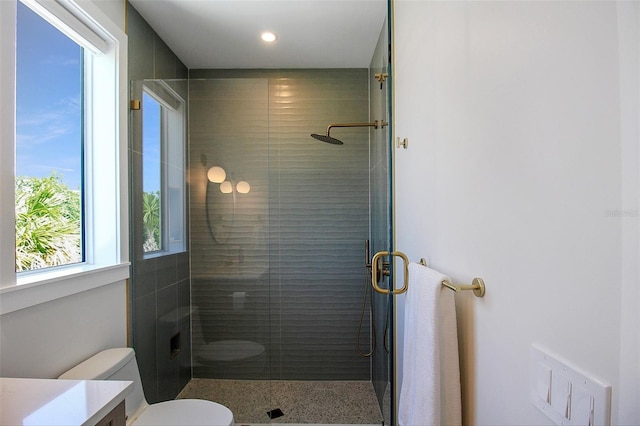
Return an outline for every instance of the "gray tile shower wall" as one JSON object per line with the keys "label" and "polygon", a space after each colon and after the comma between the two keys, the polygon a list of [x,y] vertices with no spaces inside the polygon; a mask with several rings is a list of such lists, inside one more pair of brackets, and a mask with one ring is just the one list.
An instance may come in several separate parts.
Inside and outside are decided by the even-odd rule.
{"label": "gray tile shower wall", "polygon": [[[130,296],[132,322],[131,342],[135,350],[146,397],[150,403],[173,399],[191,378],[191,333],[189,324],[190,286],[189,252],[147,258],[143,255],[142,210],[142,165],[143,155],[141,143],[142,122],[140,111],[131,111],[130,116],[130,144],[129,151],[131,226],[131,251],[132,256]],[[130,82],[146,79],[169,79],[172,87],[186,96],[187,69],[130,4],[127,4],[129,50],[128,69]],[[171,353],[171,340],[177,345],[175,336],[179,332],[180,352],[173,358]],[[141,99],[141,93],[131,93],[137,99]]]}
{"label": "gray tile shower wall", "polygon": [[[328,123],[369,122],[369,71],[365,69],[335,69],[331,70],[190,70],[190,134],[192,302],[199,312],[198,322],[194,320],[194,377],[301,380],[370,380],[370,361],[357,355],[355,342],[365,282],[364,243],[369,231],[369,131],[365,128],[344,128],[333,130],[332,135],[346,141],[342,146],[324,144],[309,137],[311,133],[325,133]],[[250,194],[233,194],[222,202],[217,184],[207,183],[206,170],[213,165],[223,166],[235,181],[242,179],[251,183]],[[223,341],[254,342],[265,350],[236,363],[213,355],[207,350]],[[360,340],[366,349],[369,344],[368,308]],[[240,376],[230,377],[236,366]]]}

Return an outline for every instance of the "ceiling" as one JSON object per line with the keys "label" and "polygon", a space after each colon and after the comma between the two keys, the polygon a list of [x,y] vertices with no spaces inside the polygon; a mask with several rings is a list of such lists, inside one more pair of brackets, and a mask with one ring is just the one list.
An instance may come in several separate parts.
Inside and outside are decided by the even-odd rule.
{"label": "ceiling", "polygon": [[[387,0],[129,0],[132,4],[189,69],[282,68],[368,68],[387,12]],[[269,30],[277,34],[278,39],[273,44],[267,44],[260,39],[261,32]]]}

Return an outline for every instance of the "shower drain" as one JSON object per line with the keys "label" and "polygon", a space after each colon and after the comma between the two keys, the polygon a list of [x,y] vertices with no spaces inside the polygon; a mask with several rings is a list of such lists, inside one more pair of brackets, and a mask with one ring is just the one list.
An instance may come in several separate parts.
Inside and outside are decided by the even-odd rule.
{"label": "shower drain", "polygon": [[267,416],[271,419],[273,419],[284,416],[284,414],[280,408],[276,408],[267,412]]}

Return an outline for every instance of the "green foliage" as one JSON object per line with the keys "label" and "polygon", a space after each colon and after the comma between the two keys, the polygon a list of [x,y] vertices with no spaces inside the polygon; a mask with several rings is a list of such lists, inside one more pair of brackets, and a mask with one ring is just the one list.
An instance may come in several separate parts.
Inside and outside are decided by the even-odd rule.
{"label": "green foliage", "polygon": [[16,185],[16,271],[32,270],[52,266],[63,265],[82,261],[81,246],[81,199],[79,191],[71,189],[61,181],[59,177],[54,174],[46,178],[24,177],[17,177]]}
{"label": "green foliage", "polygon": [[143,248],[144,252],[157,251],[161,249],[161,209],[160,194],[158,190],[157,192],[143,192],[143,230],[145,242],[144,241]]}

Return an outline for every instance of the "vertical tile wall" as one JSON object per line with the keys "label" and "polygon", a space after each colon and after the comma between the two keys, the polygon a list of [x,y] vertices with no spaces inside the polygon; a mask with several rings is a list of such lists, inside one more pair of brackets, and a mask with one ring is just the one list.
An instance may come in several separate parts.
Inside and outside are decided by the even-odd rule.
{"label": "vertical tile wall", "polygon": [[[145,394],[150,403],[173,399],[191,377],[190,330],[189,321],[190,291],[189,252],[144,259],[142,248],[142,162],[141,133],[141,111],[130,111],[130,140],[129,144],[131,211],[131,251],[132,256],[131,287],[132,343],[136,353]],[[130,4],[127,4],[129,49],[128,68],[130,82],[145,79],[170,79],[173,87],[186,99],[188,70]],[[170,359],[170,337],[180,331],[181,351],[177,358]],[[141,93],[131,93],[134,98],[141,99]]]}
{"label": "vertical tile wall", "polygon": [[[369,231],[369,129],[335,129],[331,135],[343,139],[345,144],[340,146],[325,144],[311,138],[309,133],[325,133],[328,123],[369,122],[369,71],[365,69],[337,69],[333,70],[191,70],[191,162],[192,188],[191,221],[193,288],[193,305],[199,307],[199,325],[194,323],[194,338],[202,339],[202,347],[228,340],[250,341],[264,347],[268,364],[261,370],[261,358],[256,355],[253,373],[275,379],[306,380],[370,380],[370,360],[357,355],[355,343],[365,282],[364,243]],[[236,197],[233,234],[227,242],[220,243],[210,236],[201,204],[206,195],[206,180],[197,178],[218,161],[225,161],[232,172],[247,175],[254,172],[250,197]],[[265,232],[268,251],[247,257],[249,244],[256,244],[256,233]],[[212,360],[205,365],[193,368],[195,377],[210,377],[220,371]],[[259,109],[258,118],[228,119],[226,113],[235,109],[248,112],[250,108]],[[369,312],[366,308],[361,336],[363,349],[369,349]],[[196,112],[199,97],[221,98],[207,100],[207,114]],[[267,135],[249,136],[247,131],[268,125]],[[256,90],[247,92],[243,88],[252,84]],[[235,144],[238,152],[231,154],[230,147]],[[238,162],[226,160],[232,155]]]}

